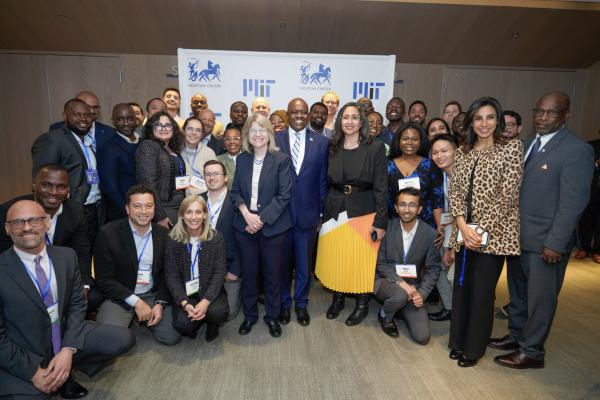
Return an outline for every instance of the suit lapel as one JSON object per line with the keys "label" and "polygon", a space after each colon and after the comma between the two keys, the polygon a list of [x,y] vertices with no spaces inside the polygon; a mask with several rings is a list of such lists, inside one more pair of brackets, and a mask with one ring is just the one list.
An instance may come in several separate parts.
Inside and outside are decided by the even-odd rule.
{"label": "suit lapel", "polygon": [[137,274],[138,267],[138,263],[137,258],[138,257],[136,248],[135,244],[129,223],[128,224],[129,219],[124,219],[119,228],[119,234],[121,237],[126,252],[130,259],[130,264],[132,267],[135,274]]}
{"label": "suit lapel", "polygon": [[291,150],[289,140],[289,136],[290,128],[289,128],[284,131],[280,133],[279,132],[280,138],[281,150],[282,152],[291,156]]}
{"label": "suit lapel", "polygon": [[10,262],[3,264],[7,274],[2,274],[13,280],[20,289],[41,309],[45,312],[47,312],[45,304],[44,304],[38,291],[29,275],[25,270],[25,266],[12,247],[8,251],[11,257]]}
{"label": "suit lapel", "polygon": [[62,129],[64,133],[66,137],[66,138],[76,150],[80,156],[83,161],[83,165],[87,165],[87,160],[81,148],[80,142],[75,138],[73,133],[67,128],[66,127]]}
{"label": "suit lapel", "polygon": [[[410,248],[407,254],[406,260],[413,260],[413,256],[418,249],[422,246],[422,242],[424,241],[424,235],[422,234],[422,230],[424,227],[423,225],[424,223],[420,221],[417,226],[417,228],[412,241],[411,244]],[[415,264],[419,264],[416,262],[410,262]]]}
{"label": "suit lapel", "polygon": [[[563,127],[559,132],[557,132],[553,138],[548,141],[540,151],[527,164],[525,168],[524,174],[526,174],[532,169],[538,168],[539,165],[543,163],[549,153],[550,153],[560,145],[566,135],[566,131]],[[526,149],[530,148],[528,146]]]}
{"label": "suit lapel", "polygon": [[[152,232],[153,257],[152,264],[152,272],[155,278],[156,278],[159,258],[159,251],[161,244],[161,238],[159,235],[157,230],[153,227]],[[156,288],[157,282],[154,283],[154,284]]]}
{"label": "suit lapel", "polygon": [[308,129],[308,125],[306,129],[304,156],[302,164],[298,176],[302,175],[303,172],[307,169],[310,164],[310,159],[311,153],[315,144],[314,139],[314,133]]}
{"label": "suit lapel", "polygon": [[51,261],[53,266],[56,279],[58,295],[59,311],[59,315],[62,315],[65,302],[66,291],[67,277],[66,267],[65,266],[63,257],[56,254],[51,246],[47,246],[48,255]]}
{"label": "suit lapel", "polygon": [[228,191],[223,201],[222,207],[220,212],[219,215],[216,226],[216,230],[220,232],[223,232],[223,225],[228,213],[229,213],[232,206],[230,196]]}
{"label": "suit lapel", "polygon": [[[268,150],[265,156],[259,179],[259,188],[258,192],[260,193],[264,184],[265,180],[266,182],[266,177],[270,172],[274,162],[274,156]],[[251,193],[251,189],[250,192],[248,193]]]}

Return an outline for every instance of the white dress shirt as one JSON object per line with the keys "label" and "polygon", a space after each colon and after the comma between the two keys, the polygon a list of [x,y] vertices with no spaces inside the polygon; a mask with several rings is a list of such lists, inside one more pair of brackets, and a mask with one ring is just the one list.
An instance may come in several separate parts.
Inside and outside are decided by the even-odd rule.
{"label": "white dress shirt", "polygon": [[250,211],[258,211],[258,206],[257,208],[259,182],[261,171],[262,171],[263,163],[258,164],[254,161],[253,166],[251,189],[251,194]]}
{"label": "white dress shirt", "polygon": [[54,242],[54,238],[57,222],[58,217],[62,214],[63,210],[63,204],[60,204],[60,205],[58,209],[51,219],[51,224],[49,229],[47,233],[47,238],[48,244],[52,244]]}
{"label": "white dress shirt", "polygon": [[540,138],[540,146],[538,152],[541,152],[544,146],[564,127],[561,127],[560,129],[554,132],[544,135],[536,134],[536,135],[535,139],[531,142],[531,144],[528,148],[524,158],[526,161],[537,139]]}
{"label": "white dress shirt", "polygon": [[[153,257],[152,225],[150,225],[147,233],[141,236],[130,222],[133,237],[136,248],[136,259],[140,259],[138,269],[150,271],[150,278],[148,284],[141,284],[136,282],[134,293],[125,299],[126,303],[131,306],[134,307],[139,298],[137,295],[146,293],[152,290],[154,286],[152,271]],[[148,238],[147,246],[144,248],[144,244]],[[144,249],[143,254],[142,253],[143,247]]]}
{"label": "white dress shirt", "polygon": [[406,257],[408,254],[414,238],[417,228],[419,222],[420,221],[416,220],[415,224],[411,230],[410,231],[406,231],[402,222],[400,222],[402,231],[403,244],[404,254],[404,258],[403,263],[407,263]]}
{"label": "white dress shirt", "polygon": [[219,195],[214,203],[211,199],[210,193],[207,194],[207,202],[209,214],[209,218],[210,226],[214,229],[216,229],[217,222],[224,202],[225,197],[227,193],[227,187],[225,186],[221,194]]}

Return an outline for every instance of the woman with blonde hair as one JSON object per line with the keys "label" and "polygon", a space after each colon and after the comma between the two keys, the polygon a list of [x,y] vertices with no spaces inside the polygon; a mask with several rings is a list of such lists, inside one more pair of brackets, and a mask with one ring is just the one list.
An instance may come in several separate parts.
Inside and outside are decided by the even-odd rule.
{"label": "woman with blonde hair", "polygon": [[245,123],[242,135],[244,148],[248,151],[238,155],[234,180],[231,195],[235,210],[233,222],[244,279],[242,281],[242,299],[244,320],[239,329],[241,335],[248,334],[258,319],[258,283],[260,266],[262,267],[265,297],[265,313],[264,320],[272,337],[281,336],[281,328],[277,320],[280,313],[281,303],[280,292],[282,267],[286,234],[291,225],[288,209],[292,186],[290,157],[279,151],[275,144],[273,128],[268,119],[260,114],[252,114]]}
{"label": "woman with blonde hair", "polygon": [[173,299],[174,305],[173,327],[183,335],[193,338],[203,323],[207,322],[206,341],[210,342],[218,337],[220,324],[225,322],[229,311],[225,292],[223,290],[224,279],[226,272],[226,259],[225,242],[223,236],[211,228],[207,220],[208,212],[206,202],[201,196],[189,195],[181,202],[177,222],[170,233],[165,248],[165,269],[166,283]]}

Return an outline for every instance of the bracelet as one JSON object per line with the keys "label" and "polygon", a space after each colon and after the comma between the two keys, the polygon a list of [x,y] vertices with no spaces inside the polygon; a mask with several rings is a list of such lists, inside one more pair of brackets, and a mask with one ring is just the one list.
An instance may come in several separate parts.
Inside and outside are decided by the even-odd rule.
{"label": "bracelet", "polygon": [[181,303],[181,304],[182,309],[186,309],[185,308],[189,303],[189,301],[187,300],[183,300]]}

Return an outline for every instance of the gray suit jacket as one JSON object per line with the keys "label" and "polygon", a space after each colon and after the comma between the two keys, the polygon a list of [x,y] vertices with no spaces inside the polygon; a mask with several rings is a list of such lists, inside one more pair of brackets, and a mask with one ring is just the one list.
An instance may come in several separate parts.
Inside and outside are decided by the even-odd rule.
{"label": "gray suit jacket", "polygon": [[375,278],[374,293],[378,291],[382,281],[397,282],[405,281],[409,284],[414,285],[422,297],[426,299],[437,282],[440,273],[441,261],[439,249],[436,249],[433,243],[437,233],[432,227],[422,221],[419,221],[416,232],[407,255],[406,263],[417,265],[417,279],[404,279],[397,275],[395,266],[402,263],[404,252],[402,230],[399,218],[394,218],[388,224],[385,236],[380,245],[378,253]]}
{"label": "gray suit jacket", "polygon": [[[564,254],[570,250],[574,240],[575,227],[588,202],[590,194],[590,185],[594,170],[594,156],[592,147],[578,138],[564,126],[525,166],[523,181],[520,196],[521,247],[522,251],[541,253],[545,247]],[[525,156],[534,138],[525,142]]]}
{"label": "gray suit jacket", "polygon": [[[0,255],[0,330],[0,396],[14,394],[38,395],[41,393],[31,384],[31,379],[39,366],[46,367],[53,356],[50,318],[40,295],[17,254],[12,247]],[[86,308],[76,253],[70,248],[55,246],[48,246],[47,251],[54,267],[57,282],[59,310],[62,338],[62,346],[83,350],[85,335],[90,329],[84,322]]]}

